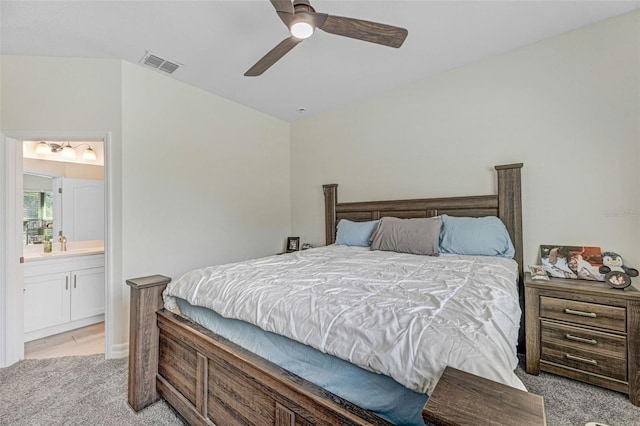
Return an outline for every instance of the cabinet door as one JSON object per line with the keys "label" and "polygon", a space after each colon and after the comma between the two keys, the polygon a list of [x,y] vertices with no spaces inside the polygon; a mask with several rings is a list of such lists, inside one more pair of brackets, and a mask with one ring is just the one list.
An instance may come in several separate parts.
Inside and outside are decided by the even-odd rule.
{"label": "cabinet door", "polygon": [[100,240],[104,239],[104,181],[80,179],[70,179],[64,178],[62,181],[62,231],[69,241]]}
{"label": "cabinet door", "polygon": [[64,323],[70,321],[70,277],[68,273],[56,273],[46,275],[24,278],[24,332],[28,332]]}
{"label": "cabinet door", "polygon": [[104,313],[105,301],[105,278],[104,267],[95,268],[73,271],[71,273],[72,286],[71,295],[71,319],[72,321]]}

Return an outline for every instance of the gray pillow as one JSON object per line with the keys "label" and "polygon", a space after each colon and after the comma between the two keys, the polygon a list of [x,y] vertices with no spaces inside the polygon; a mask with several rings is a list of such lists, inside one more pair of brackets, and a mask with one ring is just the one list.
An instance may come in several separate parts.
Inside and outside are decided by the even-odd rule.
{"label": "gray pillow", "polygon": [[441,217],[408,219],[403,219],[392,217],[382,217],[379,223],[371,238],[371,250],[379,250],[422,255],[439,256],[439,239],[442,222]]}

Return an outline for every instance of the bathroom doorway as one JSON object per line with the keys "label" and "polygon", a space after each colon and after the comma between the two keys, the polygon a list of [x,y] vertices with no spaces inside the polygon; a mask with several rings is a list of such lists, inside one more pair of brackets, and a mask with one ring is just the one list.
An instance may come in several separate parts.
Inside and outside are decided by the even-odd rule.
{"label": "bathroom doorway", "polygon": [[23,258],[24,358],[47,358],[104,353],[105,271],[104,255],[105,215],[104,198],[104,150],[102,141],[41,140],[23,140],[23,223],[22,236]]}
{"label": "bathroom doorway", "polygon": [[[4,145],[0,154],[0,172],[4,180],[3,185],[6,195],[2,201],[6,214],[2,221],[0,233],[4,242],[0,257],[0,264],[3,268],[1,288],[7,296],[0,307],[0,367],[11,365],[25,356],[25,286],[30,277],[22,277],[25,264],[24,251],[33,250],[44,253],[44,247],[28,248],[22,245],[24,236],[23,197],[23,174],[26,149],[23,142],[38,142],[42,140],[66,146],[65,142],[75,147],[85,140],[94,144],[101,144],[103,169],[101,176],[105,186],[102,211],[104,215],[103,229],[104,238],[100,263],[93,257],[90,264],[83,264],[77,269],[70,270],[66,278],[57,277],[59,287],[73,286],[73,279],[91,282],[94,290],[96,281],[101,284],[102,310],[96,309],[95,298],[83,299],[86,295],[79,292],[76,297],[89,302],[77,304],[83,308],[70,313],[75,331],[67,330],[59,323],[66,321],[66,317],[57,324],[33,325],[31,342],[68,332],[73,342],[84,343],[88,340],[93,340],[93,353],[97,336],[101,353],[105,353],[105,357],[122,356],[113,352],[111,316],[113,286],[110,282],[111,270],[109,259],[109,236],[110,222],[108,214],[110,205],[109,184],[110,177],[109,166],[110,133],[94,132],[84,132],[78,134],[54,132],[48,133],[16,132],[4,132],[0,136]],[[43,223],[30,226],[43,229],[31,232],[32,239],[34,232],[53,235],[53,231],[45,231],[50,226],[43,215]],[[80,256],[87,247],[69,242],[68,249],[74,251],[73,256]],[[41,328],[47,329],[46,336],[36,336]],[[63,260],[48,258],[47,261],[58,264]],[[90,269],[89,275],[72,274]],[[61,242],[51,238],[58,244],[57,249],[61,250]],[[85,348],[79,350],[87,352]]]}

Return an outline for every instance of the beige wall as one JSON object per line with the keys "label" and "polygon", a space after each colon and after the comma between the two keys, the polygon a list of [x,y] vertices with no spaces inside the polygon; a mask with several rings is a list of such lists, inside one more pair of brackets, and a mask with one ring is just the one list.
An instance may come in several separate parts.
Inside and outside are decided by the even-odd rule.
{"label": "beige wall", "polygon": [[25,171],[40,172],[68,178],[102,180],[104,180],[104,166],[71,163],[23,158],[23,167]]}
{"label": "beige wall", "polygon": [[481,61],[294,123],[291,130],[292,218],[293,233],[312,243],[323,243],[322,183],[339,183],[339,200],[347,201],[492,193],[496,190],[494,165],[523,162],[524,256],[526,263],[536,262],[539,244],[598,245],[604,250],[618,250],[631,266],[640,267],[639,126],[640,12],[635,12]]}

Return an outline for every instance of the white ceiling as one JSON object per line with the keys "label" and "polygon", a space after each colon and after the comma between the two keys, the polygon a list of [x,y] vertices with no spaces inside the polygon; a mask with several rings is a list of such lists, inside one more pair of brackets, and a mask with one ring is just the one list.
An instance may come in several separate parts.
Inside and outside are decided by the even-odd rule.
{"label": "white ceiling", "polygon": [[[289,34],[268,0],[202,1],[95,1],[2,1],[0,5],[0,53],[11,55],[102,58],[118,58],[137,63],[148,50],[184,65],[173,74],[174,78],[285,120],[290,121],[423,78],[440,72],[639,8],[640,1],[554,1],[550,0],[472,1],[428,1],[312,0],[312,4],[318,12],[379,22],[408,28],[409,34],[403,46],[395,49],[333,35],[319,31],[294,49],[260,77],[243,77],[244,72]],[[298,111],[300,107],[307,108],[303,116]]]}

